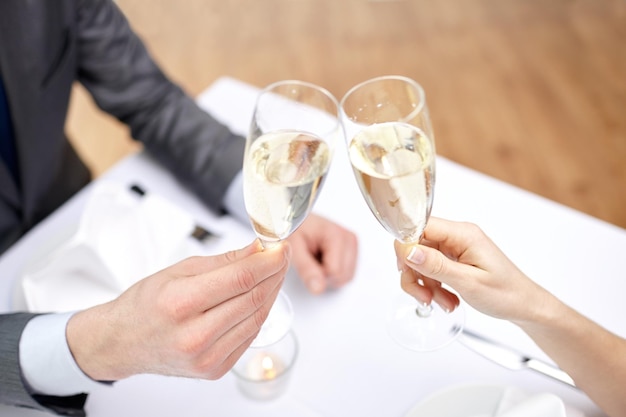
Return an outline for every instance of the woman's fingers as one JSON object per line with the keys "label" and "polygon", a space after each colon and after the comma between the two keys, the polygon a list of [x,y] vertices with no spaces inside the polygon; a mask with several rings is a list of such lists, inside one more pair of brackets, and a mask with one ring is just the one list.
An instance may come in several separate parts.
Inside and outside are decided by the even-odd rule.
{"label": "woman's fingers", "polygon": [[461,303],[457,295],[442,287],[441,282],[422,276],[412,269],[406,268],[401,274],[401,286],[404,291],[411,295],[423,304],[429,304],[433,302],[437,303],[444,311],[451,312]]}

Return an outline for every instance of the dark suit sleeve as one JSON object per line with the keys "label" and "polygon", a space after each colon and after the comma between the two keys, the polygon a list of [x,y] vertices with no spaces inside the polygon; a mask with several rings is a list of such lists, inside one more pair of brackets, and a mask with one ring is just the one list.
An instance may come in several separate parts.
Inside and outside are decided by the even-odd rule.
{"label": "dark suit sleeve", "polygon": [[27,323],[36,314],[24,313],[17,313],[13,314],[0,314],[0,375],[0,403],[15,406],[37,409],[56,413],[61,415],[78,416],[85,416],[84,405],[87,397],[83,394],[69,397],[32,396],[23,380],[19,363],[19,341],[23,330]]}
{"label": "dark suit sleeve", "polygon": [[104,0],[79,1],[78,20],[78,76],[81,83],[90,91],[99,107],[128,125],[134,138],[142,142],[147,150],[211,208],[218,212],[222,210],[222,201],[229,185],[242,166],[244,139],[232,132],[198,107],[193,100],[167,78],[151,58],[148,52],[121,12],[112,1]]}

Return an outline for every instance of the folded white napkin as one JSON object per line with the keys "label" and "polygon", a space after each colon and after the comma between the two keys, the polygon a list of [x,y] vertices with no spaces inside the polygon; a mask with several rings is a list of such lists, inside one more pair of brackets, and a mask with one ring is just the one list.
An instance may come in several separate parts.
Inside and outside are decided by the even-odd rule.
{"label": "folded white napkin", "polygon": [[77,232],[67,241],[43,259],[30,265],[23,273],[22,284],[24,300],[28,309],[32,311],[47,312],[73,311],[111,300],[139,280],[191,254],[191,234],[195,226],[193,218],[184,210],[156,194],[148,193],[142,196],[132,192],[128,186],[112,182],[101,181],[92,190],[80,220]]}
{"label": "folded white napkin", "polygon": [[105,182],[99,185],[89,200],[83,214],[79,231],[79,239],[94,250],[100,257],[111,273],[111,277],[116,283],[116,289],[125,289],[147,274],[155,272],[170,264],[174,256],[182,250],[182,246],[193,231],[194,221],[187,212],[157,194],[149,193],[142,196],[131,192],[128,188],[114,183]]}

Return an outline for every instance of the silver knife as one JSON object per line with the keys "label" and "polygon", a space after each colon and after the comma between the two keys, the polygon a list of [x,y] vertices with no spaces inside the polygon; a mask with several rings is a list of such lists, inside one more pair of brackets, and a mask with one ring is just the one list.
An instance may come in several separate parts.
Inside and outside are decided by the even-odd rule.
{"label": "silver knife", "polygon": [[572,378],[565,372],[556,366],[516,351],[510,348],[468,329],[463,329],[458,338],[459,342],[483,356],[502,366],[512,370],[530,369],[569,385],[573,387],[576,387]]}

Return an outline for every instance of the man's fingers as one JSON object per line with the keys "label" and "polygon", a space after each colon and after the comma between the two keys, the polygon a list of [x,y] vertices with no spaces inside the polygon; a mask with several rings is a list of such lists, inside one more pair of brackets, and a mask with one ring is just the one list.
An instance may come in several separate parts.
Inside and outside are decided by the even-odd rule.
{"label": "man's fingers", "polygon": [[227,300],[205,312],[201,317],[197,330],[205,339],[207,347],[215,343],[226,334],[237,328],[243,338],[247,338],[251,333],[256,333],[264,322],[273,304],[282,285],[287,268],[285,267],[276,274],[262,282],[250,291],[236,296]]}
{"label": "man's fingers", "polygon": [[286,267],[276,275],[262,282],[249,292],[241,294],[218,305],[190,321],[179,330],[175,349],[180,353],[179,357],[188,357],[188,369],[194,376],[211,379],[219,378],[222,374],[222,370],[232,367],[231,359],[236,360],[255,337],[268,316],[282,285]]}
{"label": "man's fingers", "polygon": [[220,365],[210,374],[205,376],[205,378],[211,379],[215,380],[220,378],[233,368],[233,367],[239,359],[246,351],[252,343],[256,337],[256,334],[247,339],[227,356]]}
{"label": "man's fingers", "polygon": [[[174,267],[170,274],[178,277],[164,282],[167,287],[167,291],[160,291],[160,297],[154,300],[174,320],[181,320],[212,308],[231,298],[250,291],[265,280],[279,273],[284,274],[289,264],[291,253],[290,244],[282,243],[273,248],[259,251],[250,246],[243,249],[215,257],[189,259]],[[185,262],[202,263],[205,258],[208,263],[209,267],[203,267],[193,275],[179,277],[180,268],[185,269]],[[232,259],[227,263],[213,270],[212,266],[222,263],[227,259]],[[191,270],[198,267],[192,265]]]}
{"label": "man's fingers", "polygon": [[293,264],[302,281],[310,292],[313,294],[319,294],[325,291],[326,287],[326,275],[320,260],[315,257],[312,249],[307,247],[307,243],[305,239],[293,239],[291,242],[294,252],[300,253],[298,257],[294,256]]}
{"label": "man's fingers", "polygon": [[[282,280],[272,288],[268,285],[272,280],[267,280],[258,286],[265,286],[264,290],[268,291],[262,304],[256,308],[248,308],[252,304],[246,293],[224,303],[207,313],[201,318],[200,325],[195,331],[207,335],[206,339],[202,340],[201,345],[193,347],[198,354],[195,366],[197,372],[204,378],[213,379],[221,377],[235,362],[247,348],[257,335],[262,325],[268,316],[280,290]],[[224,320],[218,331],[208,335],[206,330],[215,326],[216,320]],[[243,315],[239,315],[239,321],[234,316],[234,311],[244,311]]]}
{"label": "man's fingers", "polygon": [[344,233],[336,233],[337,237],[329,241],[322,249],[322,261],[330,283],[333,288],[339,288],[348,282],[353,278],[356,268],[356,263],[358,256],[358,244],[356,235],[346,232]]}
{"label": "man's fingers", "polygon": [[222,267],[231,263],[236,262],[254,253],[262,251],[262,247],[259,242],[256,240],[242,249],[230,251],[222,254],[210,256],[193,256],[182,261],[177,264],[177,274],[184,276],[192,276],[201,274],[208,271]]}
{"label": "man's fingers", "polygon": [[[291,253],[290,244],[282,243],[272,248],[266,249],[262,252],[253,253],[246,257],[239,259],[220,268],[192,278],[193,284],[188,287],[194,291],[193,297],[197,298],[202,306],[202,310],[207,310],[227,300],[250,291],[265,280],[279,273],[284,274],[289,264]],[[216,275],[222,278],[216,280]]]}

